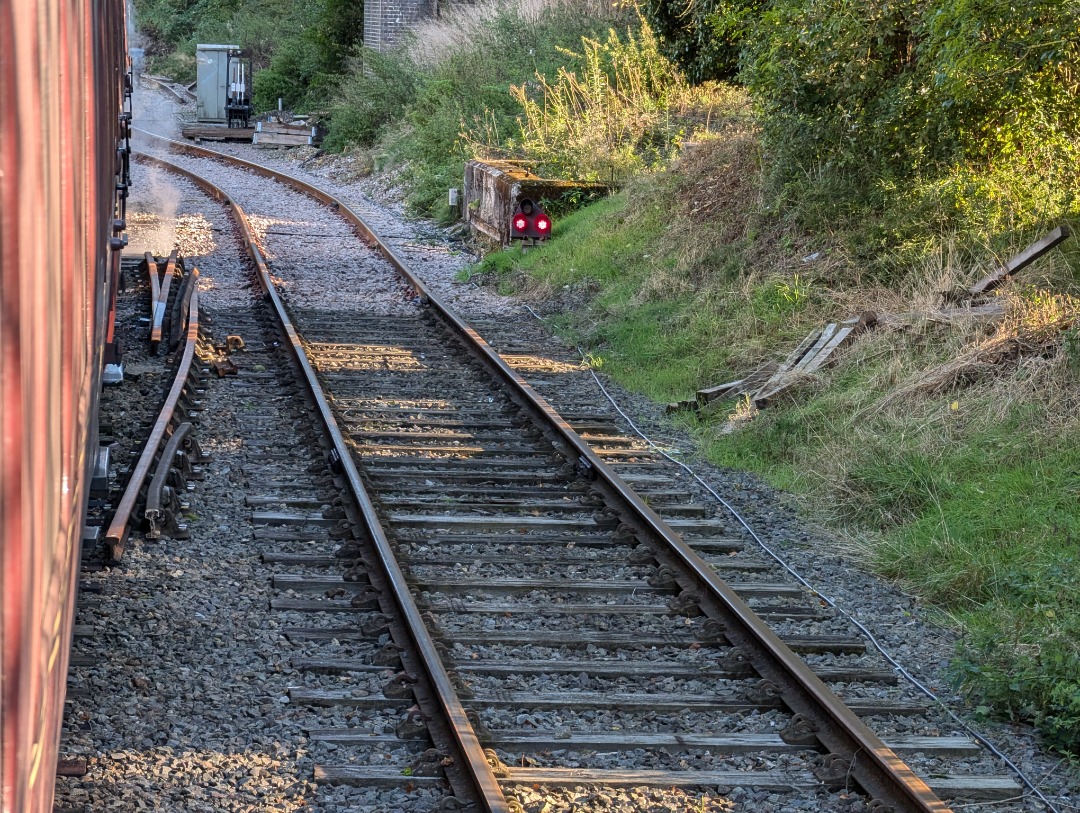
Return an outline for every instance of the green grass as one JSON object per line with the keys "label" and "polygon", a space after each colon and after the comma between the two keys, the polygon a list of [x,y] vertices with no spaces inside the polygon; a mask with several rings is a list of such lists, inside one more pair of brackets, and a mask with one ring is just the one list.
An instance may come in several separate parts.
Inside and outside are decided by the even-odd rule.
{"label": "green grass", "polygon": [[[739,402],[714,405],[706,415],[679,418],[696,436],[706,457],[719,465],[750,471],[799,496],[810,511],[863,545],[857,557],[938,607],[963,633],[952,671],[976,714],[1034,722],[1049,742],[1065,750],[1080,750],[1080,443],[1078,412],[1080,374],[1068,353],[1004,367],[984,380],[942,392],[896,396],[911,382],[957,356],[981,334],[977,328],[945,329],[929,323],[901,332],[875,331],[859,341],[838,365],[822,372],[821,378],[727,432],[721,431]],[[661,176],[644,204],[633,188],[558,221],[550,244],[523,254],[518,248],[490,255],[474,271],[498,275],[501,288],[572,303],[555,321],[562,332],[582,345],[596,366],[622,384],[662,402],[688,397],[695,389],[737,377],[763,357],[778,358],[815,324],[848,315],[825,280],[747,271],[752,243],[726,250],[735,275],[707,251],[703,270],[673,249],[683,243],[671,185]],[[1075,284],[1066,263],[1052,284],[1066,291]]]}
{"label": "green grass", "polygon": [[[594,364],[632,388],[637,389],[658,400],[668,400],[714,370],[726,370],[728,351],[718,339],[714,316],[715,305],[690,296],[654,301],[638,302],[640,287],[654,272],[658,259],[650,251],[664,231],[666,208],[663,204],[633,205],[626,195],[614,196],[555,221],[550,243],[524,253],[517,247],[490,255],[474,269],[474,273],[502,273],[504,290],[523,283],[525,277],[549,291],[580,291],[587,296],[599,291],[587,312],[562,322],[562,328],[588,352]],[[511,269],[522,276],[510,277]]]}
{"label": "green grass", "polygon": [[[888,392],[880,386],[885,367],[896,362],[891,354],[875,364],[831,371],[822,389],[760,414],[747,428],[729,435],[717,434],[715,420],[702,420],[696,427],[709,459],[722,465],[754,471],[777,485],[830,504],[830,521],[861,537],[866,555],[881,574],[899,580],[950,615],[964,633],[952,672],[981,714],[1035,722],[1050,743],[1065,749],[1080,749],[1080,513],[1080,429],[1075,424],[1060,433],[1046,431],[1047,412],[1036,398],[1021,399],[1001,416],[995,408],[1002,388],[951,394],[895,409],[879,408]],[[903,348],[908,366],[936,363],[934,348],[919,349],[913,345]]]}
{"label": "green grass", "polygon": [[1049,742],[1064,748],[1080,748],[1080,605],[1080,430],[1074,429],[1055,437],[1042,434],[1039,417],[1021,412],[1005,421],[984,425],[931,452],[907,450],[861,462],[851,476],[860,479],[883,513],[910,516],[886,532],[875,547],[876,560],[883,573],[904,580],[954,615],[965,633],[953,673],[985,713],[1036,722]]}

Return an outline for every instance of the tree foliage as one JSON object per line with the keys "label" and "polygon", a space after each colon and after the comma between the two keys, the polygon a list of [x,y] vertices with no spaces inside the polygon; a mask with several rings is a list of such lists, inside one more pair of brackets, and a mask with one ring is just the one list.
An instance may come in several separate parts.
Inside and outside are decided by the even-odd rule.
{"label": "tree foliage", "polygon": [[815,152],[869,152],[897,169],[925,160],[973,159],[990,161],[1035,148],[1037,142],[1077,133],[1076,97],[1080,51],[1080,15],[1058,0],[1036,0],[1022,4],[1003,0],[867,0],[858,4],[833,0],[776,0],[743,42],[742,75],[768,114],[778,118],[795,117],[812,128],[811,136],[826,136]]}
{"label": "tree foliage", "polygon": [[[324,103],[348,69],[348,60],[363,41],[363,2],[359,0],[136,0],[136,22],[147,42],[147,56],[163,57],[173,53],[194,57],[196,43],[205,42],[237,44],[251,58],[254,71],[254,102],[257,108],[266,109],[276,106],[276,99],[282,96],[290,107],[310,106]],[[187,64],[193,72],[193,61],[186,62],[174,60],[174,64]]]}
{"label": "tree foliage", "polygon": [[768,4],[768,0],[643,0],[639,7],[661,40],[663,53],[683,69],[689,81],[698,83],[710,80],[727,80],[735,77],[739,69],[739,53],[748,28],[755,22]]}
{"label": "tree foliage", "polygon": [[[899,231],[955,229],[985,241],[1006,230],[1034,228],[1047,220],[1077,212],[1080,183],[1080,5],[1074,0],[831,0],[645,0],[643,7],[664,39],[664,46],[695,78],[737,70],[738,79],[751,90],[761,118],[777,200],[835,219],[849,214],[860,220],[867,205],[880,210],[894,206],[910,223],[893,229],[892,241],[908,239]],[[803,205],[816,196],[823,206]]]}

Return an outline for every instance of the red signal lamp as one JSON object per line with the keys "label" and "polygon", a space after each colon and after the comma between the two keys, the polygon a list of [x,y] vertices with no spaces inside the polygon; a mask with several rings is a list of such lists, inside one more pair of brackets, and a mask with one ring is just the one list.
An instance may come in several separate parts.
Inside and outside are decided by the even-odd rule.
{"label": "red signal lamp", "polygon": [[549,216],[537,205],[530,199],[523,198],[517,203],[511,222],[511,238],[542,240],[549,237],[552,229],[552,222]]}

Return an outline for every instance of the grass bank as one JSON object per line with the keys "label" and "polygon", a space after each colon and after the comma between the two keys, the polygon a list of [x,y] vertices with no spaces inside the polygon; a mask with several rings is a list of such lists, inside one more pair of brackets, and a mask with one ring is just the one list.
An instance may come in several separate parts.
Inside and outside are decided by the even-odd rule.
{"label": "grass bank", "polygon": [[781,357],[813,327],[869,309],[891,317],[797,390],[760,414],[743,401],[716,404],[705,414],[680,419],[697,436],[705,455],[714,463],[750,471],[802,496],[806,508],[858,545],[860,558],[941,608],[963,632],[952,670],[978,714],[1031,721],[1060,749],[1080,750],[1080,384],[1080,328],[1063,329],[1080,314],[1080,252],[1068,244],[1030,269],[999,298],[1005,317],[991,324],[972,318],[941,319],[939,292],[974,281],[981,273],[948,238],[932,242],[914,267],[898,268],[886,285],[866,276],[839,234],[812,239],[798,225],[761,205],[758,141],[751,122],[736,116],[725,136],[702,144],[668,170],[630,184],[619,194],[559,221],[549,246],[522,254],[518,248],[491,255],[473,270],[478,277],[547,304],[559,329],[579,343],[597,367],[624,385],[662,402],[687,398],[698,388],[738,378],[764,360]]}

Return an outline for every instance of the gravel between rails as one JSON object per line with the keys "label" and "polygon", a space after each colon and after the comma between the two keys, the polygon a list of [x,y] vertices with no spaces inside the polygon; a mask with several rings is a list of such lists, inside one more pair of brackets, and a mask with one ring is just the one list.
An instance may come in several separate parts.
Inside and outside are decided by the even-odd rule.
{"label": "gravel between rails", "polygon": [[[711,469],[697,463],[706,480],[738,509],[768,544],[778,550],[811,581],[872,630],[904,665],[945,699],[962,709],[962,701],[950,692],[942,669],[954,649],[953,633],[930,624],[919,606],[893,588],[858,570],[852,562],[838,555],[832,540],[800,519],[785,499],[750,476]],[[982,724],[982,729],[990,734],[1032,778],[1042,780],[1042,790],[1062,803],[1064,810],[1076,803],[1076,781],[1056,757],[1040,752],[1030,730],[1020,727],[998,727]],[[501,317],[522,312],[518,304],[452,281],[464,258],[443,249],[443,268],[435,271],[417,265],[420,275],[434,274],[433,284],[445,285],[454,291],[452,302],[465,316]],[[640,425],[670,448],[691,449],[691,442],[665,423],[656,405],[619,391],[617,398]],[[403,238],[400,245],[416,244],[416,256],[434,255],[429,246],[442,242],[431,237],[435,230],[400,220],[391,208],[369,202],[372,211],[380,212]],[[267,157],[250,148],[230,147],[229,151],[244,152],[249,160],[290,163],[288,152]],[[303,178],[305,174],[335,194],[340,190],[294,164],[288,171]],[[1043,807],[1033,800],[1023,804],[996,806],[992,809],[1037,810]],[[361,195],[351,192],[341,195],[352,202],[364,200]],[[357,208],[364,217],[372,216],[360,204]],[[566,799],[568,804],[581,803],[580,797]],[[953,729],[953,724],[943,717],[943,725]],[[603,805],[604,799],[592,799],[592,804]],[[383,227],[372,217],[376,230]],[[767,804],[766,798],[754,802]]]}
{"label": "gravel between rails", "polygon": [[[304,732],[311,727],[357,725],[377,734],[393,730],[399,717],[375,710],[309,709],[289,702],[289,687],[307,685],[311,679],[291,667],[292,657],[321,657],[325,648],[317,642],[293,642],[283,632],[299,618],[267,611],[274,591],[245,496],[267,488],[252,453],[265,422],[309,423],[303,399],[279,393],[261,377],[267,364],[244,360],[279,355],[272,338],[243,330],[249,354],[240,356],[241,377],[206,381],[205,410],[195,434],[211,460],[189,501],[190,539],[152,541],[133,531],[122,565],[82,574],[82,586],[100,592],[81,602],[76,621],[92,631],[77,641],[62,751],[65,758],[86,758],[88,771],[84,777],[57,779],[57,806],[86,812],[146,810],[221,811],[424,811],[434,809],[445,793],[440,789],[317,787],[311,780],[313,764],[337,748],[333,744],[309,743]],[[196,191],[191,184],[134,166],[132,251],[148,247],[162,255],[177,241],[191,266],[200,267],[200,311],[219,340],[236,325],[250,324],[253,280],[225,208]],[[129,379],[111,391],[103,410],[113,422],[120,452],[136,445],[144,422],[155,413],[166,377],[164,359],[144,353],[146,327],[138,318],[149,311],[146,281],[134,280],[122,303]],[[353,764],[408,765],[416,748],[405,744],[350,752]],[[294,546],[324,555],[335,547],[321,530],[299,528]],[[349,680],[349,688],[371,690],[385,675]],[[344,653],[363,657],[377,646],[349,645]]]}
{"label": "gravel between rails", "polygon": [[[738,510],[764,542],[793,566],[803,577],[871,631],[891,655],[947,705],[965,717],[972,728],[987,737],[1023,771],[1053,803],[1072,810],[1080,798],[1080,777],[1061,757],[1042,750],[1031,727],[972,721],[965,700],[953,691],[945,669],[956,648],[956,632],[931,621],[927,610],[897,588],[860,569],[829,533],[800,517],[794,501],[749,474],[718,469],[695,457],[693,440],[665,419],[661,406],[606,381],[605,386],[636,425],[661,446],[686,459],[710,486]],[[489,330],[480,331],[496,345],[523,343],[537,348],[537,357],[547,361],[546,367],[564,371],[576,369],[582,388],[590,388],[591,377],[573,353],[550,354],[551,338],[538,336],[522,322],[507,323],[499,317],[519,302],[459,282],[451,305],[469,319],[497,320],[506,335],[500,343]],[[264,152],[242,145],[230,145],[224,152],[285,171],[343,198],[378,229],[384,217],[395,235],[404,231],[399,207],[370,201],[365,193],[379,188],[375,182],[344,187],[327,176],[334,172],[332,161],[319,173],[300,165],[312,156],[301,151]],[[471,258],[466,254],[454,255],[452,248],[433,272],[426,262],[413,266],[418,274],[433,285],[446,285]],[[960,728],[947,714],[937,713],[937,725],[931,723],[919,732],[960,732]],[[1014,804],[985,806],[995,810],[1045,810],[1046,806],[1031,796]],[[438,242],[438,230],[427,224],[416,226],[414,241]],[[986,757],[984,770],[1007,773],[1009,769],[994,757]],[[843,656],[825,655],[808,658],[820,665],[846,660]],[[851,627],[841,618],[830,625],[833,629]],[[713,502],[712,496],[697,488],[702,502]],[[493,297],[499,303],[496,309],[487,304]],[[605,400],[599,392],[594,395],[599,403]],[[459,258],[458,268],[448,260]]]}

